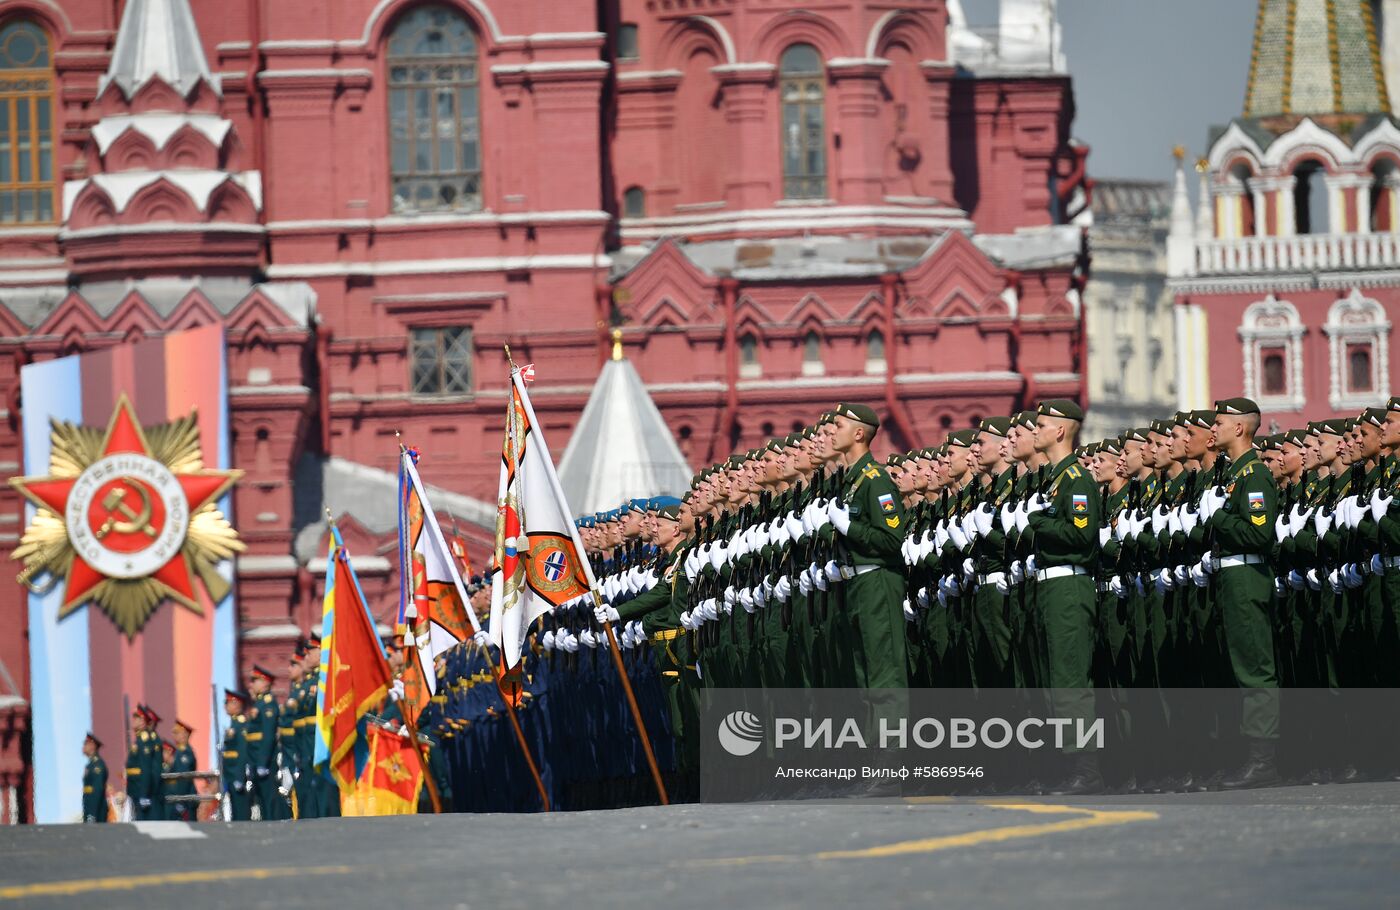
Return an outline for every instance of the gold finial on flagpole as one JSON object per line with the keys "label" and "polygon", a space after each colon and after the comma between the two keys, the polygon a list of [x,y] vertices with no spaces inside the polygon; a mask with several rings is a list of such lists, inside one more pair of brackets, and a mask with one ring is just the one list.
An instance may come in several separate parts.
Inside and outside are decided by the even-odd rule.
{"label": "gold finial on flagpole", "polygon": [[508,342],[503,345],[506,358],[512,369],[512,371],[515,367]]}
{"label": "gold finial on flagpole", "polygon": [[623,354],[623,331],[619,328],[612,328],[610,335],[612,342],[612,350],[611,359],[614,361],[620,361],[624,359]]}

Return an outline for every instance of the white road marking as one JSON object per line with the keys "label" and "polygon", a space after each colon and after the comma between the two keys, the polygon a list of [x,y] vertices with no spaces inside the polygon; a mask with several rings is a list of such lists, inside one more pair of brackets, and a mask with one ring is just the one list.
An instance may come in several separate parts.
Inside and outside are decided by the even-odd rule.
{"label": "white road marking", "polygon": [[171,839],[191,839],[204,838],[208,836],[203,832],[195,829],[190,823],[178,821],[138,821],[132,823],[134,828],[140,833],[156,840]]}

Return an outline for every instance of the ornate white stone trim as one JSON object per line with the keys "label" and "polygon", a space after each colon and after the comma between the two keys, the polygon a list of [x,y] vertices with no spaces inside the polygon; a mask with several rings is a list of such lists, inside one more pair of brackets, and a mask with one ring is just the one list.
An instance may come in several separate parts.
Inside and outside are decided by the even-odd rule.
{"label": "ornate white stone trim", "polygon": [[[1306,402],[1302,356],[1302,340],[1305,330],[1295,306],[1289,302],[1279,300],[1271,294],[1263,300],[1252,304],[1245,310],[1239,332],[1243,347],[1243,395],[1253,399],[1264,411],[1301,411]],[[1286,391],[1284,395],[1263,395],[1257,371],[1261,348],[1283,347]]]}
{"label": "ornate white stone trim", "polygon": [[[1329,340],[1330,378],[1329,404],[1335,410],[1363,408],[1390,397],[1389,382],[1388,344],[1391,325],[1380,302],[1362,295],[1359,289],[1353,289],[1351,295],[1334,303],[1329,309],[1327,321],[1323,328]],[[1372,378],[1371,389],[1352,391],[1347,386],[1347,347],[1357,343],[1368,343],[1372,346],[1371,358]]]}

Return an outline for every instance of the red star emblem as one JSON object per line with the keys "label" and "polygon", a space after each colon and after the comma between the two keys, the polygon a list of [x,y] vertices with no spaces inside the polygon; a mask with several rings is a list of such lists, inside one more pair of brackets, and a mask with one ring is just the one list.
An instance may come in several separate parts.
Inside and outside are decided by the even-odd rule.
{"label": "red star emblem", "polygon": [[[59,476],[15,478],[10,482],[34,504],[62,520],[72,555],[60,617],[98,594],[99,585],[110,580],[119,584],[155,582],[157,598],[171,598],[199,612],[194,585],[195,574],[187,534],[193,516],[225,494],[242,472],[168,467],[154,453],[127,397],[122,394],[98,448],[79,454],[72,445],[59,452],[60,435],[56,425],[54,461],[63,458],[70,467]],[[186,447],[198,447],[197,437],[183,442]],[[52,474],[61,474],[55,463]]]}

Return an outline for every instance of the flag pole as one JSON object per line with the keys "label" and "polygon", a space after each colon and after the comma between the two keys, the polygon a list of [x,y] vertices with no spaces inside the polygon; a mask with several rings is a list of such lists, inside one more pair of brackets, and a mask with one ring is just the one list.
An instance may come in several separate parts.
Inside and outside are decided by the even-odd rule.
{"label": "flag pole", "polygon": [[412,747],[424,776],[424,781],[429,793],[431,806],[434,814],[441,814],[443,810],[439,792],[428,762],[419,746],[417,725],[411,720],[408,713],[402,713],[402,718],[407,729]]}
{"label": "flag pole", "polygon": [[[487,661],[491,665],[495,682],[504,704],[516,739],[541,799],[543,812],[551,812],[551,804],[539,770],[525,737],[514,707],[503,686],[504,670],[492,659],[488,648],[486,652]],[[460,571],[452,554],[448,551],[447,556],[452,574],[463,600],[463,605],[473,624],[474,633],[482,630],[482,626],[461,585]],[[431,509],[425,505],[423,511],[424,523],[437,526],[436,517]],[[401,577],[412,571],[408,562],[402,562],[401,567]],[[400,441],[399,446],[401,460],[407,455],[407,449]],[[432,776],[425,770],[425,780],[429,780]],[[421,501],[426,494],[420,491],[419,495]],[[415,752],[417,746],[415,733]],[[441,537],[440,527],[437,532]]]}
{"label": "flag pole", "polygon": [[[602,625],[607,637],[610,652],[626,698],[661,805],[669,805],[669,798],[659,770],[650,739],[630,679],[627,675],[620,648],[610,621],[604,621]],[[566,521],[579,563],[586,577],[595,606],[600,606],[602,601],[575,523]],[[557,475],[547,457],[546,462],[552,468],[546,473],[555,495],[560,502],[566,503]],[[528,395],[524,393],[522,384],[522,403],[532,424],[537,425]],[[511,382],[514,389],[518,372],[506,344],[505,351],[511,370]]]}

